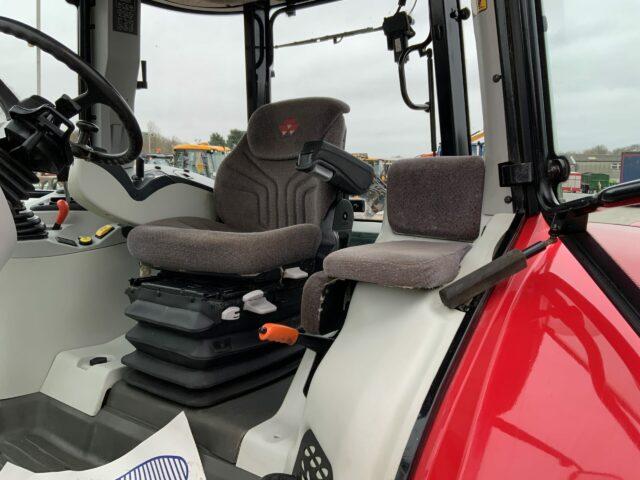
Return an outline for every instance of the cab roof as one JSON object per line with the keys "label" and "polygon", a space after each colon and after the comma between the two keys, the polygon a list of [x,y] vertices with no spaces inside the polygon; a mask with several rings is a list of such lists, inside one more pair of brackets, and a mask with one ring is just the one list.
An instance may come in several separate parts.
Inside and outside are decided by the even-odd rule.
{"label": "cab roof", "polygon": [[[143,0],[144,3],[164,8],[197,13],[241,13],[245,4],[257,3],[256,0]],[[274,6],[297,3],[310,3],[309,0],[296,0],[292,1],[280,0],[271,0],[271,5]]]}

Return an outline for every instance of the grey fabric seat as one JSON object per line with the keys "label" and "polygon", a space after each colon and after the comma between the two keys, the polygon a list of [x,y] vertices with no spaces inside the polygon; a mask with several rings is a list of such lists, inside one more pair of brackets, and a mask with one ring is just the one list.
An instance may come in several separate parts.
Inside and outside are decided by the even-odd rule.
{"label": "grey fabric seat", "polygon": [[338,281],[371,283],[391,287],[418,289],[430,289],[437,288],[455,279],[462,260],[479,234],[484,180],[484,163],[480,157],[441,157],[428,159],[413,159],[397,161],[389,168],[384,230],[390,229],[383,234],[384,240],[373,244],[351,247],[331,253],[324,259],[324,270],[311,276],[305,285],[302,299],[301,324],[307,332],[321,334],[338,329],[335,324],[327,325],[327,298],[330,287]]}
{"label": "grey fabric seat", "polygon": [[[386,214],[386,220],[395,235],[393,240],[349,248],[332,253],[324,259],[324,271],[329,277],[377,284],[394,287],[426,289],[437,288],[451,281],[456,277],[462,259],[479,233],[484,179],[484,163],[480,157],[438,157],[440,158],[400,160],[394,163],[389,169]],[[401,239],[401,234],[425,239]]]}
{"label": "grey fabric seat", "polygon": [[[199,218],[186,217],[170,219],[150,223],[139,229],[134,233],[144,237],[136,253],[139,258],[144,258],[145,263],[158,266],[171,271],[212,272],[223,274],[248,274],[267,271],[279,266],[292,264],[302,260],[313,258],[319,246],[321,234],[318,226],[311,224],[299,224],[278,229],[259,232],[235,232],[226,225],[216,221]],[[138,245],[134,236],[133,245]],[[167,252],[176,252],[168,256]]]}
{"label": "grey fabric seat", "polygon": [[128,247],[132,255],[145,264],[162,270],[218,274],[254,274],[315,258],[322,241],[327,239],[320,228],[338,197],[338,192],[330,185],[312,176],[297,171],[295,167],[298,154],[305,142],[323,139],[343,149],[346,133],[344,114],[350,110],[345,103],[329,98],[307,98],[273,103],[260,108],[251,117],[246,134],[235,149],[224,159],[217,173],[214,191],[214,205],[217,218],[207,219],[186,217],[167,219],[139,226],[131,231],[128,238]]}
{"label": "grey fabric seat", "polygon": [[369,245],[357,246],[332,253],[325,259],[324,266],[325,273],[331,277],[395,287],[431,289],[436,288],[453,280],[457,274],[461,260],[470,248],[469,244],[457,242],[444,242],[440,243],[416,241],[391,241]]}

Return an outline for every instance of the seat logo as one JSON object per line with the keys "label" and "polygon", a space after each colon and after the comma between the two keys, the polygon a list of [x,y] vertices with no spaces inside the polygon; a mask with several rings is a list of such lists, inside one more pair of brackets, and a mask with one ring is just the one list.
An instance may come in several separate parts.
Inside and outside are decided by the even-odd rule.
{"label": "seat logo", "polygon": [[290,136],[294,134],[297,130],[299,128],[299,124],[295,117],[289,117],[282,122],[278,127],[282,136],[283,137]]}

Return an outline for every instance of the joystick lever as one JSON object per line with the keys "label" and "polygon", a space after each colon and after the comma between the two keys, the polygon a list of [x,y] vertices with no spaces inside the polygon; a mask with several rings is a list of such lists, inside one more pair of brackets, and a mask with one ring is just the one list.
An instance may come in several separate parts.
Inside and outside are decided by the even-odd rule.
{"label": "joystick lever", "polygon": [[58,210],[58,214],[55,222],[51,230],[60,230],[61,226],[67,218],[69,211],[69,205],[67,201],[63,199],[59,199],[56,203]]}

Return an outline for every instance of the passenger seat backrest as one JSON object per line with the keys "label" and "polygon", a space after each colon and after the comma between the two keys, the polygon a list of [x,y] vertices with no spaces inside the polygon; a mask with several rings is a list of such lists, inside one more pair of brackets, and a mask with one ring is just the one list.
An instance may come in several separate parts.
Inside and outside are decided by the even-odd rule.
{"label": "passenger seat backrest", "polygon": [[394,233],[398,234],[454,241],[470,242],[476,239],[480,232],[480,227],[484,181],[484,163],[481,157],[436,157],[432,158],[417,158],[397,161],[389,169],[387,188],[387,202],[385,212],[386,219]]}
{"label": "passenger seat backrest", "polygon": [[244,231],[258,231],[275,229],[302,223],[320,224],[339,193],[330,185],[317,178],[296,170],[297,157],[306,141],[324,140],[344,149],[346,133],[344,115],[350,108],[343,102],[329,98],[304,98],[273,103],[259,108],[250,119],[247,132],[238,145],[223,161],[216,175],[215,190],[215,211],[221,221],[233,228]]}

